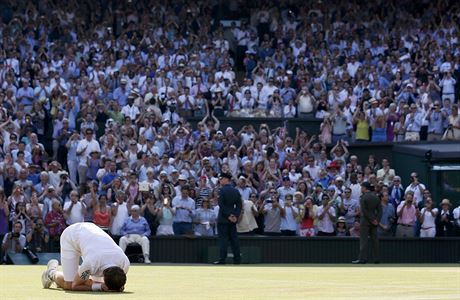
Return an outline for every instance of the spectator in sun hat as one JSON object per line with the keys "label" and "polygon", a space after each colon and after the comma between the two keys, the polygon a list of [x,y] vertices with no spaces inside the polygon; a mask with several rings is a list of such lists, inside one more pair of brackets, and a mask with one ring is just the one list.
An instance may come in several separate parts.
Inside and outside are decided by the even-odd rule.
{"label": "spectator in sun hat", "polygon": [[203,199],[201,207],[196,210],[194,214],[194,221],[195,225],[194,229],[195,235],[202,236],[213,236],[214,232],[213,228],[215,225],[217,217],[215,213],[210,204],[210,199]]}
{"label": "spectator in sun hat", "polygon": [[440,209],[438,214],[436,218],[436,236],[440,236],[442,237],[449,236],[453,236],[454,234],[454,221],[453,214],[451,210],[452,205],[449,199],[443,199],[440,204]]}
{"label": "spectator in sun hat", "polygon": [[249,182],[248,184],[248,179],[244,176],[240,176],[237,181],[237,184],[235,188],[237,189],[241,196],[241,198],[244,202],[244,200],[249,200],[249,197],[252,192],[254,192],[254,191],[253,187],[252,189]]}
{"label": "spectator in sun hat", "polygon": [[[179,195],[183,186],[185,186],[188,182],[188,177],[184,174],[179,174],[178,179],[177,177],[177,181],[178,185],[175,187],[176,193],[176,195]],[[177,169],[176,171],[178,172]]]}
{"label": "spectator in sun hat", "polygon": [[336,236],[344,237],[349,235],[349,233],[347,229],[347,226],[345,221],[345,217],[342,216],[338,218],[336,225]]}

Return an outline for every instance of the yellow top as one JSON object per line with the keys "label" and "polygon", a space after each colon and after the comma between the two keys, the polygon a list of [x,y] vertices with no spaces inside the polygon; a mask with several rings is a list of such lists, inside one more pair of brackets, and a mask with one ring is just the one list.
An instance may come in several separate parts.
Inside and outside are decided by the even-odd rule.
{"label": "yellow top", "polygon": [[365,120],[359,120],[357,121],[356,134],[356,140],[369,140],[369,123]]}

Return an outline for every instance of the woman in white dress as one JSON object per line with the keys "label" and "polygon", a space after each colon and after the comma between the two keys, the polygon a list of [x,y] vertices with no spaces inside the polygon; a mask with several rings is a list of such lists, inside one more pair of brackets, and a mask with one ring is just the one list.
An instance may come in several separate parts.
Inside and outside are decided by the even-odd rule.
{"label": "woman in white dress", "polygon": [[128,210],[128,205],[126,201],[125,203],[125,199],[127,198],[125,193],[121,191],[120,191],[116,193],[115,200],[116,200],[112,205],[111,211],[112,215],[112,222],[110,227],[110,231],[112,235],[117,236],[115,235],[120,235],[120,230],[124,223],[129,217]]}
{"label": "woman in white dress", "polygon": [[420,236],[420,238],[425,238],[430,237],[432,238],[436,236],[436,227],[435,220],[438,213],[438,209],[434,207],[433,208],[433,203],[431,198],[427,198],[425,202],[425,207],[421,210],[419,218],[419,222],[421,223]]}

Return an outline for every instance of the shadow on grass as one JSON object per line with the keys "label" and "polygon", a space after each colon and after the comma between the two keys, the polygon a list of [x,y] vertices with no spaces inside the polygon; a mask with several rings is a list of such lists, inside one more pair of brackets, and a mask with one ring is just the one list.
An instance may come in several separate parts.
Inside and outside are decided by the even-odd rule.
{"label": "shadow on grass", "polygon": [[101,297],[101,296],[105,297],[109,297],[115,295],[134,294],[134,292],[127,291],[121,292],[123,293],[113,292],[101,292],[83,291],[65,291],[66,294],[68,294],[83,295],[91,297],[92,296],[97,297]]}
{"label": "shadow on grass", "polygon": [[133,294],[135,293],[131,291],[123,291],[122,293],[114,292],[103,292],[83,291],[72,291],[66,290],[59,288],[51,288],[48,290],[59,292],[63,292],[67,294],[83,295],[91,297],[93,296],[95,297],[99,297],[104,296],[109,297],[114,295]]}
{"label": "shadow on grass", "polygon": [[458,268],[460,264],[450,263],[441,263],[437,264],[429,263],[409,263],[401,264],[389,263],[385,263],[375,264],[371,263],[359,265],[354,265],[350,263],[340,263],[336,264],[330,263],[296,264],[288,264],[290,263],[282,264],[243,264],[236,266],[230,263],[230,264],[216,266],[212,264],[198,264],[170,263],[156,263],[149,265],[140,265],[138,266],[151,267],[195,267],[234,268],[241,268],[256,267],[265,268],[263,267],[271,268],[275,267],[294,268],[303,268],[307,267],[312,268],[383,268],[406,267],[422,268],[431,267],[453,267]]}

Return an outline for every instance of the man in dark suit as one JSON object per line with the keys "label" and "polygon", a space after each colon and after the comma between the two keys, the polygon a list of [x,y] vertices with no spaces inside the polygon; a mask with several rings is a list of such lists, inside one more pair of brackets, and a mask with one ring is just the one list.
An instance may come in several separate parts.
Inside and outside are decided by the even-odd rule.
{"label": "man in dark suit", "polygon": [[358,260],[351,262],[354,264],[363,264],[367,263],[369,238],[372,240],[372,250],[374,262],[379,263],[377,230],[380,218],[381,220],[382,210],[379,198],[373,191],[372,185],[368,182],[361,183],[362,194],[360,200],[361,213],[360,224],[360,252]]}
{"label": "man in dark suit", "polygon": [[401,183],[401,179],[398,175],[393,178],[393,182],[392,184],[389,188],[388,192],[390,200],[389,202],[395,207],[395,211],[400,203],[400,202],[404,200],[405,191],[402,186]]}
{"label": "man in dark suit", "polygon": [[225,264],[227,256],[228,241],[230,242],[232,249],[234,260],[234,264],[240,264],[241,260],[239,242],[237,234],[236,224],[238,221],[242,207],[242,202],[240,193],[230,183],[232,178],[231,174],[224,173],[220,175],[219,179],[221,186],[218,202],[219,206],[219,212],[217,221],[217,225],[220,253],[220,259],[213,264]]}

